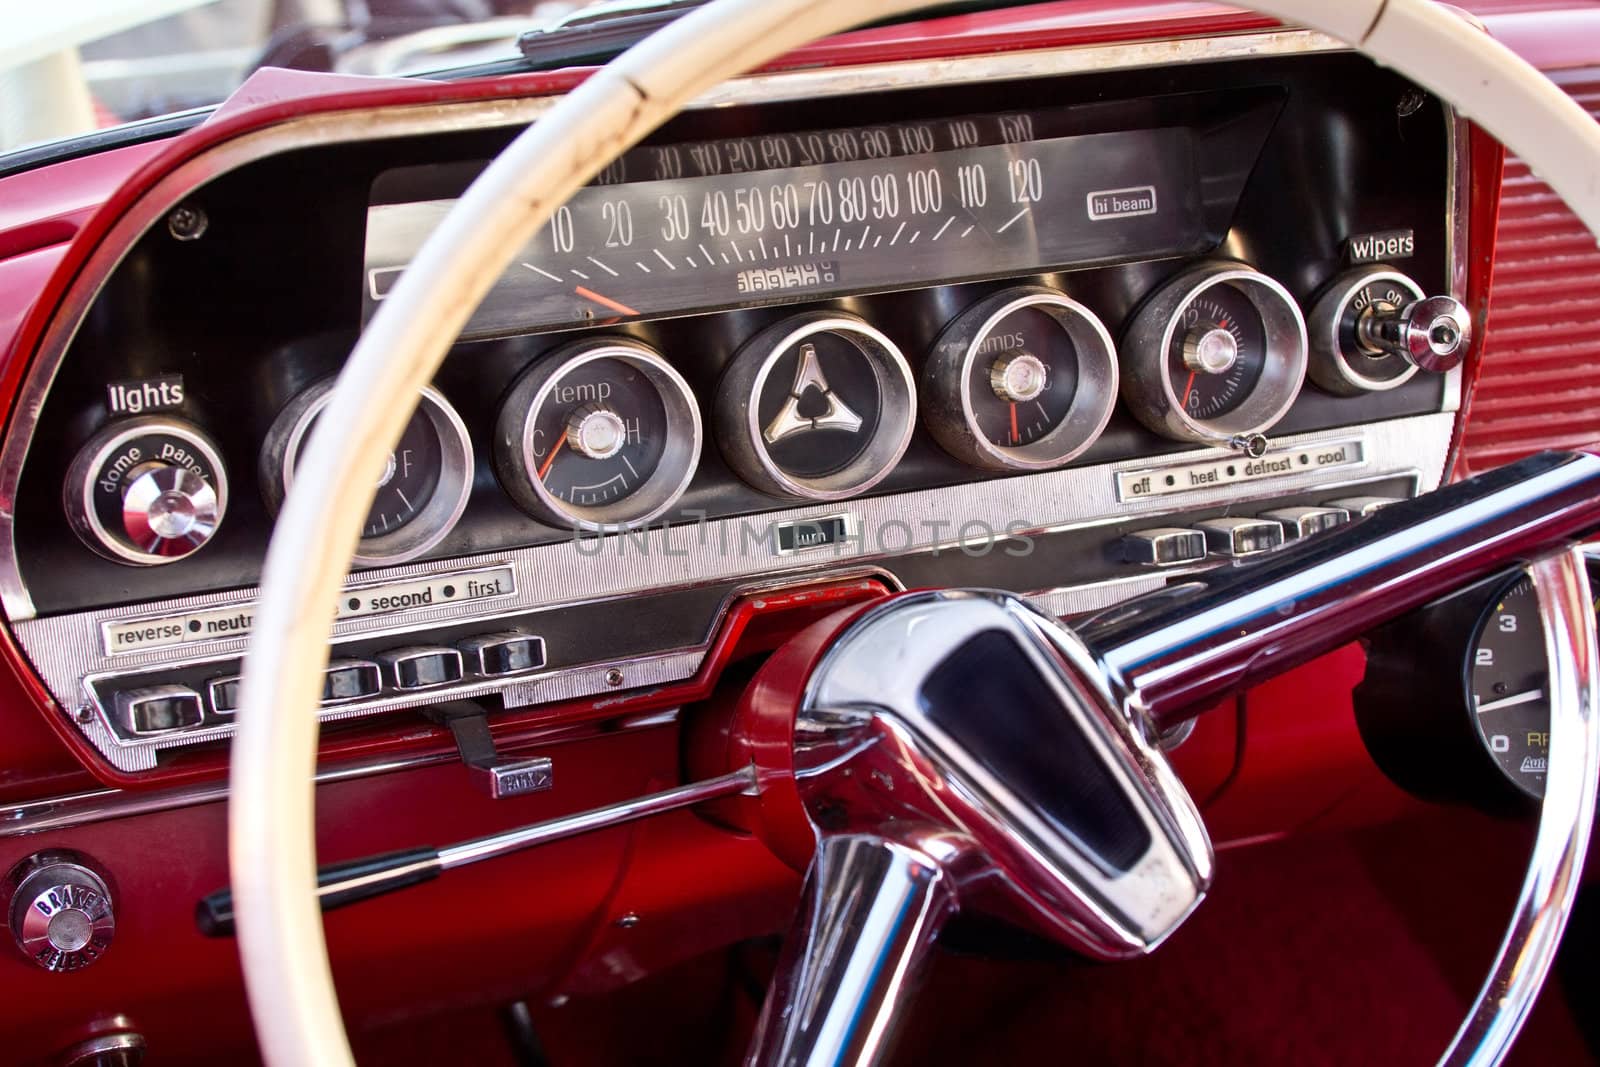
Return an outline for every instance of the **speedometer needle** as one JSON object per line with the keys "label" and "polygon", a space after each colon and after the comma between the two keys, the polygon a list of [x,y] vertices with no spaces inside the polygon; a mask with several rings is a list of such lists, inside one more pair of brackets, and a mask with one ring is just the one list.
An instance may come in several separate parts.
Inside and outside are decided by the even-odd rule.
{"label": "speedometer needle", "polygon": [[1485,703],[1479,703],[1476,708],[1477,712],[1481,713],[1534,702],[1543,698],[1545,694],[1542,689],[1524,692]]}
{"label": "speedometer needle", "polygon": [[538,475],[540,482],[544,482],[553,463],[566,441],[566,434],[560,434],[545,460],[538,470]]}

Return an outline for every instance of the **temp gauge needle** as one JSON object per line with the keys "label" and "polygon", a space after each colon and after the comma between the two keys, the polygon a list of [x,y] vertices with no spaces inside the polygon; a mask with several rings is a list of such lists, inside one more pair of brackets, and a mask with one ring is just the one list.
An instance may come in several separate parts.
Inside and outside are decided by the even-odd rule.
{"label": "temp gauge needle", "polygon": [[1544,698],[1545,694],[1542,689],[1528,691],[1477,705],[1476,709],[1478,713],[1482,713],[1534,702]]}
{"label": "temp gauge needle", "polygon": [[557,437],[555,445],[551,449],[545,460],[538,469],[538,477],[541,482],[545,481],[549,471],[566,441],[566,434]]}

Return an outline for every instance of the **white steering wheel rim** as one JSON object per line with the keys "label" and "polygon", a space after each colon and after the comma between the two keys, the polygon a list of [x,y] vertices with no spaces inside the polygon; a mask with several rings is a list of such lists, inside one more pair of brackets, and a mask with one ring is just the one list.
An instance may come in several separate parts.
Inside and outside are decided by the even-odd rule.
{"label": "white steering wheel rim", "polygon": [[[600,70],[514,141],[481,175],[427,241],[362,335],[339,379],[275,529],[264,569],[231,761],[230,864],[242,965],[258,1039],[268,1064],[353,1064],[334,990],[317,899],[313,817],[318,703],[335,606],[382,468],[418,398],[482,297],[554,209],[621,153],[706,89],[817,38],[923,6],[926,0],[720,0],[689,13]],[[1595,234],[1600,232],[1600,125],[1538,71],[1465,20],[1426,0],[1250,0],[1245,6],[1337,37],[1437,94],[1525,159]]]}

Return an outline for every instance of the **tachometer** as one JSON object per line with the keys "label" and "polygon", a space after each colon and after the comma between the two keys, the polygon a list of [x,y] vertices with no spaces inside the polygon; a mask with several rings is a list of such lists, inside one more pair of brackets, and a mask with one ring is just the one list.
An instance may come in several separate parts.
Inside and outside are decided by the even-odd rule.
{"label": "tachometer", "polygon": [[922,374],[925,422],[939,443],[953,455],[975,466],[1000,470],[1038,470],[1065,464],[1092,444],[1109,420],[1116,396],[1118,368],[1113,342],[1099,319],[1087,308],[1062,293],[1040,286],[999,291],[962,312],[941,334]]}
{"label": "tachometer", "polygon": [[1543,797],[1549,746],[1550,712],[1548,665],[1543,632],[1531,580],[1525,575],[1514,580],[1487,605],[1475,628],[1467,667],[1474,725],[1479,739],[1505,777],[1521,791],[1535,798]]}
{"label": "tachometer", "polygon": [[[429,550],[449,532],[464,510],[472,485],[473,453],[466,427],[452,406],[437,390],[427,387],[388,460],[364,524],[355,563],[367,565],[404,562]],[[268,433],[259,459],[261,482],[269,509],[276,513],[291,484],[311,432],[329,400],[334,382],[326,379],[301,392],[279,414]]]}
{"label": "tachometer", "polygon": [[636,341],[597,337],[571,344],[540,360],[515,383],[503,406],[497,423],[495,460],[502,482],[521,507],[545,522],[582,529],[635,526],[661,516],[682,496],[697,466],[702,435],[699,411],[686,381],[658,352]]}
{"label": "tachometer", "polygon": [[1134,414],[1153,431],[1178,440],[1217,444],[1250,438],[1270,428],[1289,410],[1302,385],[1308,362],[1306,326],[1296,302],[1279,283],[1242,263],[1208,262],[1184,272],[1149,297],[1129,327],[1122,350],[1123,392]]}

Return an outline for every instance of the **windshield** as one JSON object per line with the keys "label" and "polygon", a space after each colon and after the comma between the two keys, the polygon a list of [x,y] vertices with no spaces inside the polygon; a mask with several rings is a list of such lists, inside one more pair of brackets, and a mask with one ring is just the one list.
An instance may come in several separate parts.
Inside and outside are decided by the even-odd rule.
{"label": "windshield", "polygon": [[517,58],[520,34],[550,27],[595,4],[593,0],[63,0],[0,0],[0,18],[8,32],[0,47],[0,151],[79,134],[105,126],[213,105],[225,98],[254,71],[265,66],[383,76],[404,76]]}

